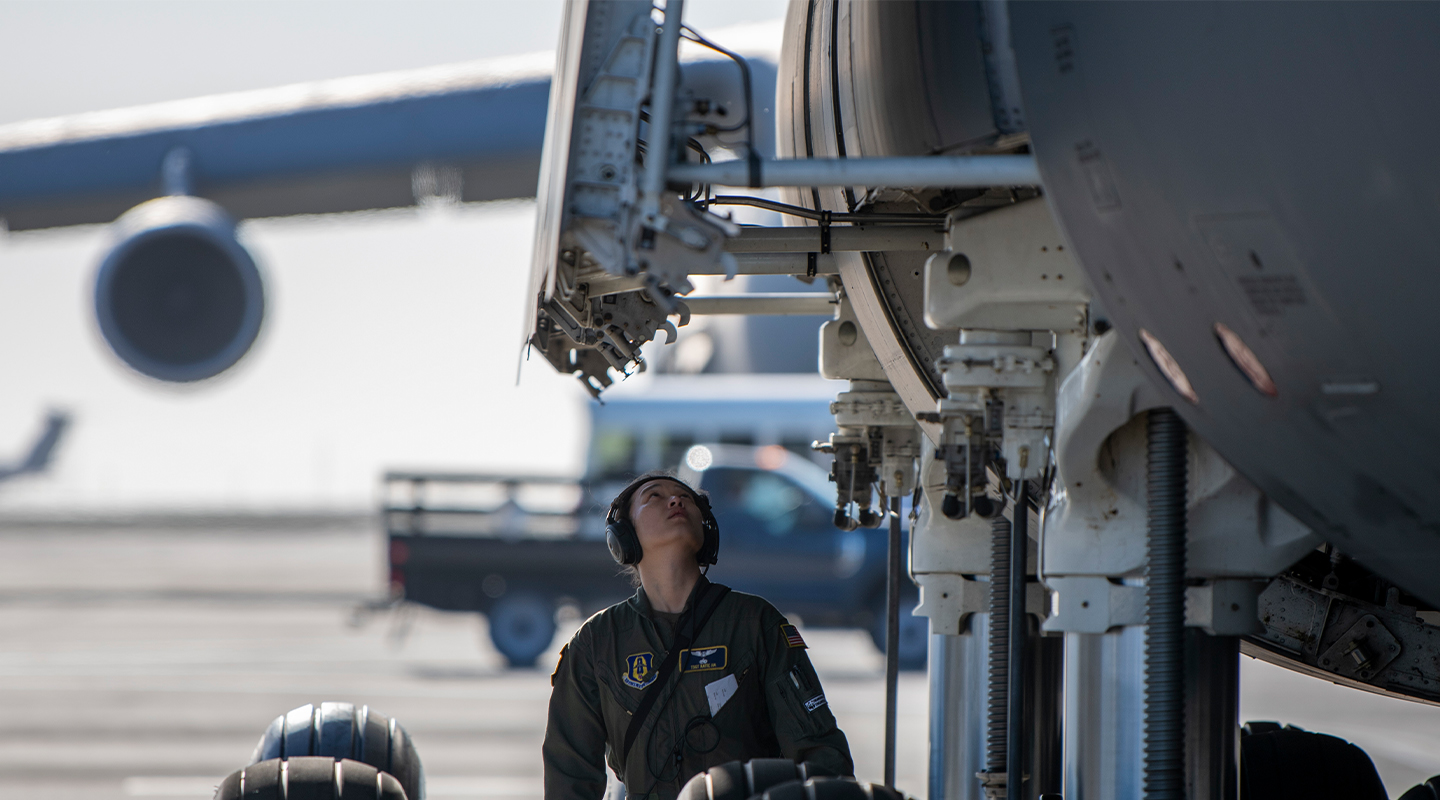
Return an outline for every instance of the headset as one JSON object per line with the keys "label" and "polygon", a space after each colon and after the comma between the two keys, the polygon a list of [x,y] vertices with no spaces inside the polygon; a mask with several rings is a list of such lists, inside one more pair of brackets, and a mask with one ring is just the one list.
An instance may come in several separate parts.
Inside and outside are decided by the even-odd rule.
{"label": "headset", "polygon": [[632,565],[638,563],[643,556],[642,548],[629,513],[629,505],[634,494],[643,484],[660,479],[671,481],[683,487],[691,496],[701,513],[703,538],[702,544],[696,555],[697,563],[704,567],[717,563],[719,543],[719,527],[707,495],[697,491],[672,475],[662,473],[642,475],[633,480],[612,502],[606,518],[606,538],[608,547],[613,558],[619,565]]}

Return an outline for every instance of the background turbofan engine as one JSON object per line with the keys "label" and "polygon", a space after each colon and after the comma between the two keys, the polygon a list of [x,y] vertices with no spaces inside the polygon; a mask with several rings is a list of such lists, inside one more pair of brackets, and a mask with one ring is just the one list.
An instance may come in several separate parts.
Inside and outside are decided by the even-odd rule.
{"label": "background turbofan engine", "polygon": [[260,274],[251,256],[236,239],[236,221],[214,203],[201,198],[177,195],[158,198],[138,205],[121,216],[114,224],[116,243],[100,265],[96,281],[95,306],[101,333],[114,352],[136,371],[164,381],[185,382],[207,379],[234,365],[256,340],[264,314],[264,294]]}

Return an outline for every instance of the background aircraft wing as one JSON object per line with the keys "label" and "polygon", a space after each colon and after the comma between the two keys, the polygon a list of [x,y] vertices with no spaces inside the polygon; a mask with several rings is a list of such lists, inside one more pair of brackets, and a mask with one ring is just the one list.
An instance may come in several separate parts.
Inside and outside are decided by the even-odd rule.
{"label": "background aircraft wing", "polygon": [[428,195],[475,201],[534,196],[552,67],[548,54],[309,83],[0,126],[0,211],[10,231],[112,221],[130,207],[164,193],[162,164],[178,147],[187,151],[193,193],[217,202],[238,218],[341,212],[409,206]]}
{"label": "background aircraft wing", "polygon": [[[241,219],[407,207],[429,197],[474,202],[535,196],[548,108],[553,56],[541,54],[331,80],[18,123],[0,126],[0,216],[11,231],[109,222],[139,203],[168,193],[163,174],[167,156],[181,152],[188,160],[188,193],[207,198]],[[686,84],[739,97],[734,65],[705,52],[685,63]],[[774,74],[773,58],[746,56],[768,96]]]}

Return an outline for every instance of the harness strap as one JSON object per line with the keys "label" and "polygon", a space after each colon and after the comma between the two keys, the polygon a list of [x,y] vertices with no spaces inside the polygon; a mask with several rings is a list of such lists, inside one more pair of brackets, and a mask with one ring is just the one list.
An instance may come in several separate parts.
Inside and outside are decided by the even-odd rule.
{"label": "harness strap", "polygon": [[620,764],[627,765],[629,753],[641,729],[649,718],[653,709],[676,666],[681,652],[690,648],[695,637],[701,632],[720,602],[730,592],[730,588],[719,584],[709,583],[692,606],[677,622],[673,644],[659,667],[655,681],[642,697],[626,731]]}

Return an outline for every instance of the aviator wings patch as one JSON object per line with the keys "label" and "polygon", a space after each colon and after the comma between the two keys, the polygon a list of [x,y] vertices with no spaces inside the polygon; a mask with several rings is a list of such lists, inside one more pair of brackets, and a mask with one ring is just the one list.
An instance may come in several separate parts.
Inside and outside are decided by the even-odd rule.
{"label": "aviator wings patch", "polygon": [[680,668],[682,673],[725,669],[728,665],[728,650],[726,646],[718,646],[705,648],[695,648],[682,651],[680,655]]}

